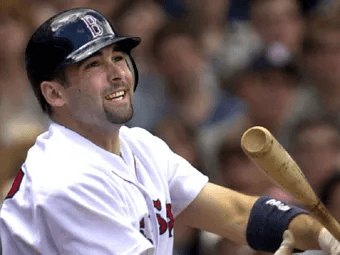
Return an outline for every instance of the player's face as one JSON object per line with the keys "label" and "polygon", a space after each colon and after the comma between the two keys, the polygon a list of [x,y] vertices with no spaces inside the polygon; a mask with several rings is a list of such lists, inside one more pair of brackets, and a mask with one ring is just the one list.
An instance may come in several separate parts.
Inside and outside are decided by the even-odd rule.
{"label": "player's face", "polygon": [[132,118],[133,112],[132,100],[133,96],[134,78],[133,72],[128,64],[128,56],[124,53],[116,49],[114,45],[111,45],[102,49],[80,63],[74,64],[66,68],[66,74],[70,87],[65,89],[66,99],[68,109],[72,119],[80,124],[93,125],[101,127],[110,127],[111,124],[123,124]]}

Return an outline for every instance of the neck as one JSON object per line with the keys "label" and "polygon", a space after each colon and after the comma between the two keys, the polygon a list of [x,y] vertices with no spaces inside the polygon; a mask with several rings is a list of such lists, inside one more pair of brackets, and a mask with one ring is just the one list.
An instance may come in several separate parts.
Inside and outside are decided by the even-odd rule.
{"label": "neck", "polygon": [[94,125],[88,125],[80,124],[77,122],[72,122],[68,123],[67,121],[61,121],[57,114],[54,114],[52,120],[72,130],[88,140],[92,142],[103,149],[108,151],[119,156],[120,154],[120,147],[119,130],[122,125],[109,124],[111,127],[104,128],[100,128]]}

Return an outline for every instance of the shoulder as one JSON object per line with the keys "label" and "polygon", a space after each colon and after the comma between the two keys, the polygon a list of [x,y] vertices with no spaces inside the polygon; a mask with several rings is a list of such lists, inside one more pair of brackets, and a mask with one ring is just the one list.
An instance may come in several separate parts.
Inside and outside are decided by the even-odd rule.
{"label": "shoulder", "polygon": [[150,165],[154,166],[155,172],[159,173],[165,171],[168,176],[173,176],[179,167],[186,168],[193,168],[188,161],[171,150],[171,149],[163,140],[144,129],[136,127],[130,128],[124,127],[121,131],[121,137],[129,146],[134,154],[146,165],[150,166]]}
{"label": "shoulder", "polygon": [[122,126],[120,130],[120,135],[124,136],[122,137],[129,136],[133,136],[133,138],[138,139],[145,139],[154,137],[154,135],[152,134],[147,130],[143,128],[139,127],[132,127]]}
{"label": "shoulder", "polygon": [[75,191],[75,187],[96,186],[98,189],[104,186],[107,179],[107,172],[96,169],[90,164],[88,164],[88,157],[84,156],[84,160],[79,160],[79,156],[75,155],[79,152],[73,152],[64,147],[60,147],[58,152],[56,147],[45,144],[42,146],[37,144],[31,148],[23,165],[22,168],[27,189],[28,190],[37,196],[48,196],[56,194],[66,194],[71,191]]}
{"label": "shoulder", "polygon": [[[119,189],[120,184],[115,175],[109,176],[105,172],[90,167],[84,164],[72,164],[66,165],[60,162],[55,162],[53,165],[42,164],[35,168],[26,164],[23,165],[22,170],[23,175],[22,182],[18,188],[17,194],[14,194],[13,199],[17,201],[21,201],[25,203],[34,210],[35,207],[46,208],[57,206],[61,206],[61,203],[64,203],[66,209],[68,203],[75,203],[86,206],[98,204],[105,208],[104,201],[113,201],[118,205],[124,208],[124,195]],[[116,185],[111,185],[114,181]]]}
{"label": "shoulder", "polygon": [[169,148],[167,144],[161,139],[148,131],[142,128],[138,127],[128,128],[130,127],[123,126],[121,129],[120,134],[121,138],[128,142],[131,145],[138,146],[136,147],[141,147],[145,150],[160,150],[158,149],[165,150],[169,150]]}
{"label": "shoulder", "polygon": [[141,128],[133,127],[135,128],[125,128],[121,130],[121,139],[130,147],[132,152],[137,159],[146,168],[148,172],[152,171],[154,175],[161,176],[172,176],[175,168],[181,161],[182,163],[181,157],[174,153],[165,142],[156,136],[152,134],[146,130]]}

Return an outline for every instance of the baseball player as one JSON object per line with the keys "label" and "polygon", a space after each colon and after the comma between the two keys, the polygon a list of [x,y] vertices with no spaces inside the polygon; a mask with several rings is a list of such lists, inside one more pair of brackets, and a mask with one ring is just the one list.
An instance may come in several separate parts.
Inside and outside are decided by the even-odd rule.
{"label": "baseball player", "polygon": [[49,19],[36,30],[29,41],[25,53],[26,69],[30,81],[43,110],[50,116],[52,122],[48,130],[39,136],[27,156],[2,207],[0,225],[3,253],[7,255],[18,254],[64,254],[100,254],[155,254],[160,255],[173,254],[174,220],[192,227],[206,230],[240,243],[247,243],[254,249],[274,252],[279,248],[284,230],[289,229],[295,237],[294,248],[336,250],[330,254],[340,254],[339,243],[326,231],[327,240],[325,247],[317,240],[323,227],[304,210],[267,197],[248,196],[208,182],[208,178],[196,170],[185,160],[171,151],[163,141],[140,128],[129,128],[123,125],[133,116],[133,96],[138,80],[138,72],[130,51],[140,43],[140,38],[119,36],[109,21],[101,13],[90,9],[78,8],[65,11]]}

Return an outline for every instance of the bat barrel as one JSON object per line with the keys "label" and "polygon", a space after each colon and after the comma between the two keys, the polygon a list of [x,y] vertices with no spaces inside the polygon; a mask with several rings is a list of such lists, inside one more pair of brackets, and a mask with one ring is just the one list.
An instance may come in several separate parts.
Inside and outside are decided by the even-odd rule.
{"label": "bat barrel", "polygon": [[273,142],[273,137],[269,132],[268,130],[262,127],[258,126],[257,126],[247,130],[243,135],[241,139],[241,144],[245,152],[253,157],[257,157],[262,155],[269,151],[271,149]]}
{"label": "bat barrel", "polygon": [[257,166],[261,170],[276,184],[280,186],[285,190],[290,193],[304,204],[313,207],[317,205],[319,201],[303,173],[295,162],[281,145],[268,130],[263,127],[256,126],[247,130],[243,135],[241,141],[242,148],[245,153]]}

